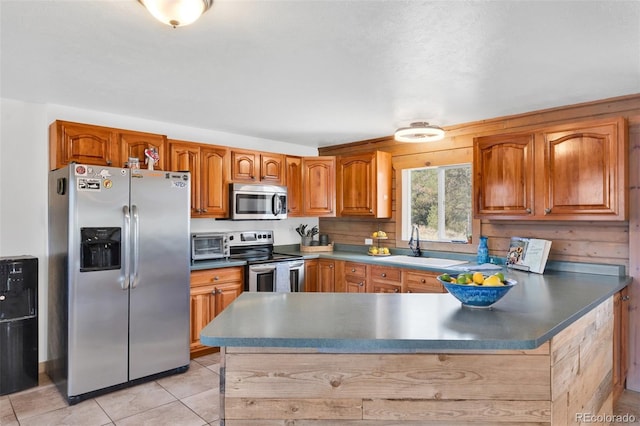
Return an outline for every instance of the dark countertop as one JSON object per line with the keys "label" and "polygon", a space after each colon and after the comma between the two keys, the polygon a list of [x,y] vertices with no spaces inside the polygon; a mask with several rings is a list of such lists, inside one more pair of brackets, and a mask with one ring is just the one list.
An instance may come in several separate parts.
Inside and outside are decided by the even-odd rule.
{"label": "dark countertop", "polygon": [[326,351],[388,352],[437,351],[471,349],[497,350],[502,349],[533,349],[545,342],[631,282],[631,278],[622,276],[549,271],[543,275],[509,270],[508,276],[518,281],[518,285],[490,309],[476,309],[464,307],[450,294],[364,294],[338,293],[244,293],[200,332],[202,344],[213,346],[239,346],[317,348]]}

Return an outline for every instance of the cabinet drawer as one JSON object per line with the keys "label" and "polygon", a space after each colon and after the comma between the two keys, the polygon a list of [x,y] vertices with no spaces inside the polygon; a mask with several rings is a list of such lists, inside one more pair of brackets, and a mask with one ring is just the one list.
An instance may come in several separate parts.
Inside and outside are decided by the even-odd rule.
{"label": "cabinet drawer", "polygon": [[230,267],[228,268],[210,269],[206,270],[194,271],[191,272],[191,286],[198,286],[235,281],[243,282],[243,267]]}
{"label": "cabinet drawer", "polygon": [[358,263],[350,262],[345,262],[345,268],[344,272],[346,275],[350,275],[356,277],[363,277],[363,279],[366,275],[366,266],[368,265]]}
{"label": "cabinet drawer", "polygon": [[416,293],[418,292],[439,293],[445,292],[444,287],[437,279],[437,273],[433,273],[405,271],[404,274],[404,278],[407,292]]}
{"label": "cabinet drawer", "polygon": [[401,283],[401,269],[397,268],[390,267],[376,266],[371,266],[371,278],[376,281],[393,282]]}

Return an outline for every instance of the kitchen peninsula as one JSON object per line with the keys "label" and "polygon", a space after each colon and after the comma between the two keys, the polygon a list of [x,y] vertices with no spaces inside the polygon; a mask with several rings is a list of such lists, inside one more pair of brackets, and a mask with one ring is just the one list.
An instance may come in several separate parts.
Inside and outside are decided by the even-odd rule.
{"label": "kitchen peninsula", "polygon": [[629,277],[559,272],[538,275],[521,272],[509,272],[520,283],[491,309],[468,309],[448,294],[244,293],[201,332],[201,340],[204,345],[221,346],[221,424],[283,424],[287,420],[306,420],[304,424],[347,422],[354,425],[417,424],[538,424],[559,425],[576,423],[576,414],[609,415],[613,412],[613,295],[630,283]]}

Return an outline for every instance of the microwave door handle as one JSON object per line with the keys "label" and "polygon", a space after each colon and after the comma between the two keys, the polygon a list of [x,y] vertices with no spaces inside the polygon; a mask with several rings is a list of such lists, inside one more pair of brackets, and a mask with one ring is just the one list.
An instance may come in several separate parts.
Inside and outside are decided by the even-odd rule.
{"label": "microwave door handle", "polygon": [[279,194],[275,193],[272,197],[272,212],[274,216],[278,216],[281,213],[282,209],[282,201]]}

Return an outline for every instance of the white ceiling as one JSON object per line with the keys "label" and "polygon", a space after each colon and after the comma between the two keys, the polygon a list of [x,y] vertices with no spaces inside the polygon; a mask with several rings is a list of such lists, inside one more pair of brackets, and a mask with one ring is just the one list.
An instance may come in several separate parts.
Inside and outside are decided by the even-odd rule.
{"label": "white ceiling", "polygon": [[390,135],[396,128],[421,119],[443,126],[640,92],[640,1],[527,1],[215,0],[212,8],[192,26],[174,29],[155,21],[136,0],[1,0],[0,95],[4,98],[74,107],[318,147]]}

